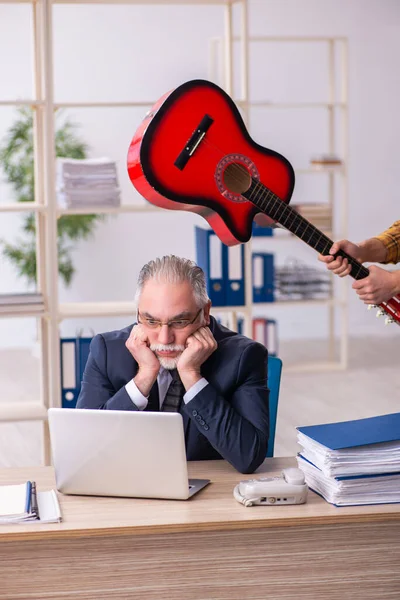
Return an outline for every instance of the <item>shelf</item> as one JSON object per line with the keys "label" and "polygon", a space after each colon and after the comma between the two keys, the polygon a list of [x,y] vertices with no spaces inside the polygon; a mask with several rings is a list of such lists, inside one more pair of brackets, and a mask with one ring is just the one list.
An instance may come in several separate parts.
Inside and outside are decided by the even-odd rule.
{"label": "shelf", "polygon": [[139,107],[141,108],[155,105],[155,100],[150,100],[148,101],[142,101],[132,102],[134,101],[110,102],[55,102],[54,105],[55,108],[122,108]]}
{"label": "shelf", "polygon": [[106,206],[74,208],[57,208],[57,216],[68,215],[91,214],[115,214],[131,212],[150,212],[161,211],[165,212],[166,210],[149,203],[141,205],[129,204],[122,205],[118,207],[108,207]]}
{"label": "shelf", "polygon": [[41,101],[34,100],[20,99],[14,99],[16,100],[10,99],[12,100],[0,100],[0,106],[27,106],[32,107],[43,106],[45,102]]}
{"label": "shelf", "polygon": [[[259,36],[258,35],[249,37],[249,42],[308,42],[318,42],[316,43],[325,42],[329,43],[332,42],[346,42],[348,39],[342,36],[325,37],[311,36],[313,37],[301,36]],[[238,41],[240,40],[239,36],[233,36],[233,41]],[[221,39],[219,38],[213,38],[216,39]]]}
{"label": "shelf", "polygon": [[330,174],[334,173],[345,174],[345,168],[344,166],[338,167],[328,167],[323,166],[319,167],[315,167],[304,169],[295,169],[295,173],[296,175],[303,174],[322,174],[320,173]]}
{"label": "shelf", "polygon": [[80,317],[116,316],[122,316],[129,315],[133,318],[136,314],[136,307],[134,302],[129,302],[117,301],[115,302],[102,302],[62,303],[59,307],[59,315],[61,319]]}
{"label": "shelf", "polygon": [[20,306],[12,308],[8,308],[5,310],[0,310],[0,318],[22,318],[33,317],[38,318],[49,317],[48,312],[43,309],[37,310],[39,309],[29,309],[30,304],[27,304],[25,308]]}
{"label": "shelf", "polygon": [[39,204],[35,202],[13,202],[15,203],[0,204],[0,212],[43,212],[46,210],[46,206],[42,204]]}
{"label": "shelf", "polygon": [[[91,302],[61,303],[59,309],[59,314],[61,319],[90,316],[96,317],[101,316],[124,316],[126,315],[135,316],[136,312],[136,308],[133,302],[116,301],[114,302]],[[319,305],[323,306],[336,305],[341,305],[342,301],[332,299],[296,300],[278,301],[267,303],[253,303],[249,309],[247,306],[212,306],[211,311],[215,313],[225,313],[234,312],[249,313],[254,312],[259,308],[269,308],[279,306],[286,306]]]}
{"label": "shelf", "polygon": [[327,299],[293,300],[285,300],[277,301],[266,303],[255,303],[252,305],[253,309],[253,313],[257,308],[271,308],[277,306],[316,306],[339,306],[343,304],[342,300],[338,300],[333,298]]}
{"label": "shelf", "polygon": [[[166,210],[149,203],[140,205],[138,204],[124,204],[117,207],[113,206],[109,207],[105,206],[94,206],[78,208],[62,208],[58,207],[56,211],[58,216],[66,215],[93,214],[115,214],[133,212],[151,212],[164,211]],[[25,213],[36,212],[34,213],[44,212],[47,210],[47,206],[42,204],[27,202],[14,202],[16,203],[0,204],[0,212],[14,212]]]}

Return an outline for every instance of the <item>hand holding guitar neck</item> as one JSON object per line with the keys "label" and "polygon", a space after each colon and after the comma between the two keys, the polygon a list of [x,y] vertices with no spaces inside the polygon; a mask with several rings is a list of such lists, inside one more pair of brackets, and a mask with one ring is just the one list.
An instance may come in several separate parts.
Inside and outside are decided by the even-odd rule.
{"label": "hand holding guitar neck", "polygon": [[[341,240],[334,243],[327,255],[320,254],[318,259],[326,264],[328,269],[340,277],[349,275],[353,276],[357,271],[351,258],[352,257],[361,263],[366,262],[385,262],[387,257],[387,249],[383,243],[377,238],[371,238],[357,245],[347,240]],[[366,270],[368,274],[361,277],[354,277],[358,280],[352,286],[363,302],[369,305],[377,305],[387,301],[400,292],[400,271],[392,272],[373,266]]]}

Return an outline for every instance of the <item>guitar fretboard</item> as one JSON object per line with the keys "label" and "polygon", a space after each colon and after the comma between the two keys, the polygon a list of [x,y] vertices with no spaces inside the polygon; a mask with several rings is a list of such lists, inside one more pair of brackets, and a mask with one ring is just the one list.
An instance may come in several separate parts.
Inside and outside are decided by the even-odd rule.
{"label": "guitar fretboard", "polygon": [[[282,200],[268,188],[261,183],[253,179],[250,188],[242,195],[259,208],[268,216],[299,238],[322,255],[328,255],[333,243],[325,234],[320,231],[311,223]],[[351,256],[340,250],[338,255],[347,258],[352,267],[350,275],[355,279],[361,279],[367,277],[369,273],[368,269]]]}

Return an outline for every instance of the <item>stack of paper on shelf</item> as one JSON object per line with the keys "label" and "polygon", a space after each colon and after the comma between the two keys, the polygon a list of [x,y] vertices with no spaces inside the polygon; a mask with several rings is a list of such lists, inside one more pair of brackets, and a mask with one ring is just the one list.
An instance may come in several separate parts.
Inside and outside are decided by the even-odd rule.
{"label": "stack of paper on shelf", "polygon": [[327,203],[306,203],[302,204],[295,204],[291,205],[293,209],[297,211],[302,216],[320,230],[330,232],[332,229],[332,211],[331,206]]}
{"label": "stack of paper on shelf", "polygon": [[30,312],[42,312],[44,309],[44,300],[41,293],[13,293],[9,294],[0,294],[0,313],[19,312],[29,311]]}
{"label": "stack of paper on shelf", "polygon": [[35,482],[28,481],[21,484],[0,486],[0,524],[34,522],[46,523],[61,522],[61,514],[58,499],[55,490],[43,491],[37,491]]}
{"label": "stack of paper on shelf", "polygon": [[310,488],[322,496],[329,502],[338,506],[368,504],[376,504],[400,502],[400,412],[377,417],[298,428],[298,443],[303,447],[297,458],[299,467],[305,472],[306,481]]}
{"label": "stack of paper on shelf", "polygon": [[57,188],[58,204],[64,208],[105,207],[120,206],[120,192],[116,167],[116,163],[107,158],[89,159],[81,159],[57,158]]}

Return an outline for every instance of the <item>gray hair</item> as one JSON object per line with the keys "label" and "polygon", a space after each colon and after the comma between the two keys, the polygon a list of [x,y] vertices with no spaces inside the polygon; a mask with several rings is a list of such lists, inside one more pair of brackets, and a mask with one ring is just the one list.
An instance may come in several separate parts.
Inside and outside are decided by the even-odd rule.
{"label": "gray hair", "polygon": [[164,281],[175,284],[176,283],[188,282],[191,285],[198,308],[204,308],[209,301],[206,285],[205,275],[202,269],[194,262],[188,259],[178,257],[174,255],[168,255],[150,261],[142,267],[138,277],[137,286],[135,296],[135,304],[137,308],[141,293],[146,282],[151,279],[158,281],[156,282]]}

